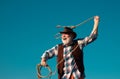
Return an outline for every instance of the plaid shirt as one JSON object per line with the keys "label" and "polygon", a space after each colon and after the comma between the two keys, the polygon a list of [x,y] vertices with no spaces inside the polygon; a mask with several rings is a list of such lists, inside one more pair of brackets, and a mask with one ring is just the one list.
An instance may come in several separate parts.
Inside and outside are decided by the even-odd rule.
{"label": "plaid shirt", "polygon": [[[65,61],[64,64],[64,69],[63,67],[64,75],[63,74],[62,79],[69,79],[72,73],[72,75],[73,75],[75,79],[77,79],[81,77],[81,73],[78,69],[74,59],[70,52],[71,52],[71,48],[73,48],[71,46],[68,46],[64,47],[63,51],[64,49],[63,53],[64,51],[63,57]],[[58,45],[54,46],[54,47],[50,49],[45,51],[42,56],[41,58],[45,58],[47,60],[53,57],[58,55]],[[83,47],[84,47],[88,44],[92,42],[96,39],[97,35],[92,34],[88,37],[83,38],[85,39],[79,39],[78,42],[80,48],[82,51]]]}
{"label": "plaid shirt", "polygon": [[65,61],[64,64],[64,69],[63,67],[64,74],[62,78],[63,79],[69,79],[71,74],[73,74],[74,78],[76,79],[80,78],[80,73],[76,65],[75,61],[71,52],[71,50],[72,46],[67,46],[69,47],[64,47],[64,52],[63,57]]}

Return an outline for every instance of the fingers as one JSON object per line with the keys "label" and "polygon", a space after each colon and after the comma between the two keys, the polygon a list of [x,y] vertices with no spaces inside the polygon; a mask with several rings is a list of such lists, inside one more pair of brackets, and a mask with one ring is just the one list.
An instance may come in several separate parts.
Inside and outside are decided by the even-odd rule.
{"label": "fingers", "polygon": [[94,16],[95,21],[96,20],[99,20],[100,17],[98,16]]}
{"label": "fingers", "polygon": [[47,66],[46,60],[44,59],[41,60],[41,65],[43,66]]}
{"label": "fingers", "polygon": [[47,66],[46,62],[41,62],[42,67],[43,66]]}

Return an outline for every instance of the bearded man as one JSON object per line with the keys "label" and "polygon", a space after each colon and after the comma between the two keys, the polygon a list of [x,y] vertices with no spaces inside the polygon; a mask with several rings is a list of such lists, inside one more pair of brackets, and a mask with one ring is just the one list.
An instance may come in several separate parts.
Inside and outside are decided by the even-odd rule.
{"label": "bearded man", "polygon": [[[50,49],[45,51],[41,57],[42,58],[41,61],[41,65],[45,66],[47,65],[46,61],[49,59],[55,57],[53,56],[57,56],[57,60],[59,64],[57,67],[58,69],[58,79],[83,79],[85,78],[85,74],[84,70],[85,70],[84,66],[83,57],[83,48],[87,45],[95,40],[96,40],[98,33],[98,32],[99,16],[94,16],[94,22],[93,29],[90,34],[91,35],[84,37],[86,38],[80,39],[75,39],[77,35],[73,30],[74,29],[72,29],[68,27],[64,27],[64,29],[61,33],[60,31],[62,43],[60,44],[58,44]],[[59,62],[63,59],[64,59],[60,64]]]}

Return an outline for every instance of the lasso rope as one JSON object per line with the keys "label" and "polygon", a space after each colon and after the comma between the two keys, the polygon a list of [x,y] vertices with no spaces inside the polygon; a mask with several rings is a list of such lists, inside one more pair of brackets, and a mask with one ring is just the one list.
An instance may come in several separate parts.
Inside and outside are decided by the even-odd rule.
{"label": "lasso rope", "polygon": [[[94,17],[95,16],[91,17],[78,24],[77,25],[69,26],[67,27],[71,27],[69,28],[73,29],[84,24],[89,21],[93,19]],[[56,25],[58,26],[55,27],[59,28],[63,27],[63,28],[67,26]]]}
{"label": "lasso rope", "polygon": [[45,78],[50,78],[51,74],[52,76],[52,71],[50,67],[48,65],[44,66],[49,70],[49,74],[46,76],[42,76],[40,72],[42,72],[39,70],[41,70],[43,66],[41,64],[37,64],[37,71],[38,79]]}
{"label": "lasso rope", "polygon": [[76,27],[80,26],[93,19],[94,17],[95,16],[91,17],[86,20],[85,20],[82,22],[74,26]]}
{"label": "lasso rope", "polygon": [[[38,79],[43,78],[50,78],[51,76],[56,74],[58,65],[62,62],[63,62],[64,59],[61,59],[63,60],[59,60],[61,61],[57,63],[56,67],[54,72],[52,72],[51,68],[47,65],[48,66],[44,66],[49,70],[49,74],[47,76],[43,76],[40,74],[41,68],[44,67],[40,64],[37,65],[37,71]],[[72,29],[73,29],[84,24],[89,21],[93,19],[95,17],[91,17],[89,18],[86,20],[85,20],[82,22],[76,25],[72,26],[69,27]],[[75,51],[79,45],[77,45],[71,52],[67,53],[67,55],[66,56],[71,53]],[[66,26],[62,26],[58,25],[57,28],[64,27]],[[61,38],[57,36],[56,39]],[[57,35],[58,35],[58,34],[57,33]],[[73,66],[73,68],[74,68],[74,67]]]}
{"label": "lasso rope", "polygon": [[[77,27],[82,25],[86,23],[94,18],[94,17],[95,16],[91,17],[78,24],[77,25],[69,26],[66,27],[70,27],[71,29],[75,29]],[[60,37],[60,33],[57,33],[55,36],[56,39],[59,39]],[[67,26],[64,26],[58,25],[55,27],[59,28],[63,28]]]}

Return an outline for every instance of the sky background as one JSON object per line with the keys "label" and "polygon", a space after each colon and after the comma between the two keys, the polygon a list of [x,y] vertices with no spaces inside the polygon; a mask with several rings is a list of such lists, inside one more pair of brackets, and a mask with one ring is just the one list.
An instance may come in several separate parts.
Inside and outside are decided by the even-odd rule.
{"label": "sky background", "polygon": [[[119,43],[120,37],[120,1],[118,0],[0,0],[0,79],[37,79],[36,69],[36,65],[40,62],[40,58],[43,52],[48,49],[56,45],[57,44],[62,43],[60,39],[56,40],[54,37],[55,34],[62,30],[55,27],[58,25],[62,25],[64,26],[71,25],[76,25],[93,16],[98,15],[100,16],[99,32],[98,39],[84,48],[84,61],[85,67],[86,79],[120,79],[120,41]],[[73,30],[78,34],[77,38],[82,37],[89,35],[92,29],[93,25],[93,19],[85,24]],[[49,59],[48,63],[54,72],[56,63],[56,58],[54,58],[50,60]],[[52,79],[57,79],[57,74],[52,76]]]}

